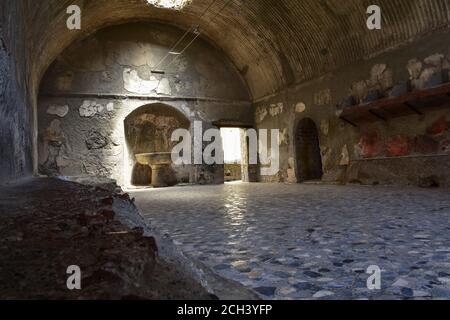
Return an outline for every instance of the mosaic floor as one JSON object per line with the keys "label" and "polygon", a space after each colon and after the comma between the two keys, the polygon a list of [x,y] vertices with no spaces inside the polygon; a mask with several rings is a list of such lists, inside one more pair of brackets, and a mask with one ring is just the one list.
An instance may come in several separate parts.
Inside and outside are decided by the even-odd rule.
{"label": "mosaic floor", "polygon": [[[204,262],[222,276],[235,280],[256,291],[264,299],[450,299],[450,191],[446,190],[382,187],[268,184],[252,184],[234,183],[218,186],[191,186],[162,189],[150,189],[132,192],[143,215],[152,224],[171,236],[184,252]],[[369,290],[367,286],[367,268],[372,265],[380,266],[381,272],[381,289]]]}

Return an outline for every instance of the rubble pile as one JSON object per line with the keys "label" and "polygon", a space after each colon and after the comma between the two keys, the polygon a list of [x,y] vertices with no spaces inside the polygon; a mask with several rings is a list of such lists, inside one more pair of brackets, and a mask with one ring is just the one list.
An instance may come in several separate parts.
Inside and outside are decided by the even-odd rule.
{"label": "rubble pile", "polygon": [[[117,220],[113,208],[115,199],[132,202],[127,194],[112,193],[109,189],[52,179],[38,179],[23,185],[7,189],[0,189],[0,287],[0,299],[208,299],[209,295],[197,281],[189,279],[176,267],[159,258],[157,245],[153,237],[144,236],[142,227],[131,229]],[[67,283],[71,275],[67,273],[69,266],[79,266],[81,273],[81,290],[69,290]]]}

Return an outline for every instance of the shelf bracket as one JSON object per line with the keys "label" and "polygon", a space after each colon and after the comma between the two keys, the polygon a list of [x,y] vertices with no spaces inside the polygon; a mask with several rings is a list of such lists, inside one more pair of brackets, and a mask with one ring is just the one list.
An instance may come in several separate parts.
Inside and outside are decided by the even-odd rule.
{"label": "shelf bracket", "polygon": [[354,127],[358,127],[356,124],[350,121],[344,117],[342,116],[340,116],[340,119],[345,122],[353,126]]}
{"label": "shelf bracket", "polygon": [[409,109],[413,111],[417,114],[419,115],[423,115],[424,114],[415,107],[410,104],[411,103],[406,102],[403,104],[409,108]]}

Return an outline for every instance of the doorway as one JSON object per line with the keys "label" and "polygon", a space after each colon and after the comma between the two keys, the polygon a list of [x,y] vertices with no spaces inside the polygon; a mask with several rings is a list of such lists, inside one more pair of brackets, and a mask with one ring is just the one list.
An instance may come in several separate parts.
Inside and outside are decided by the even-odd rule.
{"label": "doorway", "polygon": [[297,177],[300,182],[315,180],[320,180],[323,175],[322,163],[319,139],[317,127],[313,120],[309,118],[305,118],[300,121],[297,126],[295,138],[296,148],[297,170]]}
{"label": "doorway", "polygon": [[223,148],[224,160],[224,178],[225,182],[238,181],[242,181],[242,163],[241,132],[241,128],[221,128],[221,135]]}

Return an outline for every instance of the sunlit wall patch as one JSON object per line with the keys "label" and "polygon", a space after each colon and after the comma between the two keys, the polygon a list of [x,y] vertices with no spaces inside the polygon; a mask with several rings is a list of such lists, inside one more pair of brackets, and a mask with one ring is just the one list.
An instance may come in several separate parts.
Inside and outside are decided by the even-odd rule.
{"label": "sunlit wall patch", "polygon": [[190,4],[193,0],[146,0],[149,4],[154,6],[156,7],[169,9],[180,10]]}

